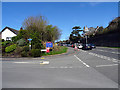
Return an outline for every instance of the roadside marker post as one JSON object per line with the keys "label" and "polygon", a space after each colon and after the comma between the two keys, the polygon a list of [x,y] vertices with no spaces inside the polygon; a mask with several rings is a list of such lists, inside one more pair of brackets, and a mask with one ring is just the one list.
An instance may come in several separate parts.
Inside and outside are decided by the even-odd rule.
{"label": "roadside marker post", "polygon": [[28,39],[29,43],[29,50],[31,50],[31,43],[32,39],[30,38]]}

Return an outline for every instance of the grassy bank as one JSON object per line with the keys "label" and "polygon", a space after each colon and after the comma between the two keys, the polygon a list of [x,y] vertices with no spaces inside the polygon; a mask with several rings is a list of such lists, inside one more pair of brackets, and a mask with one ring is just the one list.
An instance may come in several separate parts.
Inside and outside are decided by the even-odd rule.
{"label": "grassy bank", "polygon": [[120,47],[104,47],[107,48],[113,48],[120,49]]}
{"label": "grassy bank", "polygon": [[54,50],[48,53],[43,53],[42,56],[53,55],[59,54],[66,53],[68,48],[63,46],[59,46],[59,47],[56,48],[58,49],[52,49]]}

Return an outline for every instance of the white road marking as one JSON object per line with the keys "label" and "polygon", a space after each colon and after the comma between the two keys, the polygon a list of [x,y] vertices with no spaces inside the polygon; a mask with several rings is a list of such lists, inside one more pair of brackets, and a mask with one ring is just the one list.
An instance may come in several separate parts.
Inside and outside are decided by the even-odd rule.
{"label": "white road marking", "polygon": [[29,62],[13,62],[16,63],[31,63]]}
{"label": "white road marking", "polygon": [[112,52],[104,50],[95,50],[98,51],[109,52],[109,53],[120,54],[119,52]]}
{"label": "white road marking", "polygon": [[119,64],[111,64],[109,65],[98,65],[95,67],[101,67],[110,66],[114,66]]}
{"label": "white road marking", "polygon": [[70,66],[71,67],[67,66],[61,66],[59,67],[41,67],[44,68],[57,69],[66,69],[79,68],[83,68],[81,67],[76,67],[72,66],[74,67]]}
{"label": "white road marking", "polygon": [[80,59],[75,55],[74,56],[87,67],[91,67],[88,65]]}
{"label": "white road marking", "polygon": [[49,61],[43,61],[41,62],[39,63],[41,64],[49,64]]}
{"label": "white road marking", "polygon": [[100,58],[114,62],[118,62],[118,60],[114,58],[112,58],[105,56],[94,53],[92,53],[90,52],[89,54]]}

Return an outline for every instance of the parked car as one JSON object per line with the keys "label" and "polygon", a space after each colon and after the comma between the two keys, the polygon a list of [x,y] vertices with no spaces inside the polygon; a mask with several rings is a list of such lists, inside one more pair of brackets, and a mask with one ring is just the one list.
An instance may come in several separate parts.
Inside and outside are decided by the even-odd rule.
{"label": "parked car", "polygon": [[97,47],[93,44],[90,44],[92,48],[96,48]]}
{"label": "parked car", "polygon": [[89,44],[83,44],[82,50],[92,50],[92,46]]}
{"label": "parked car", "polygon": [[67,44],[68,47],[72,47],[72,44]]}
{"label": "parked car", "polygon": [[79,44],[78,47],[78,49],[82,49],[83,45],[82,47],[82,44]]}

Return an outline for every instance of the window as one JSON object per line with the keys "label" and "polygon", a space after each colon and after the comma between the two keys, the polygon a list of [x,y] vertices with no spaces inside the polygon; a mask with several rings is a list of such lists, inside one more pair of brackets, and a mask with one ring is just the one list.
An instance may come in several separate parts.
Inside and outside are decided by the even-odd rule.
{"label": "window", "polygon": [[6,40],[11,40],[13,38],[11,37],[6,37]]}

